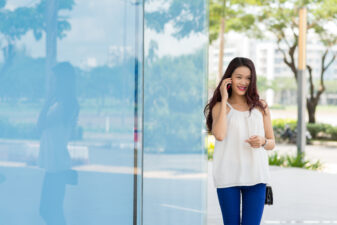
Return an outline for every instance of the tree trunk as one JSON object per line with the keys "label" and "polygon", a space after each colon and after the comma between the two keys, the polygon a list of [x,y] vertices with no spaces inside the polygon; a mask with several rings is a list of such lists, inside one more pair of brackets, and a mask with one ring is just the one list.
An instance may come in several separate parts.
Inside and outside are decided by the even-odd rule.
{"label": "tree trunk", "polygon": [[223,75],[223,64],[224,46],[224,37],[225,23],[225,19],[223,16],[221,19],[220,33],[219,34],[220,40],[219,53],[218,76],[218,81],[220,81]]}
{"label": "tree trunk", "polygon": [[58,1],[56,0],[49,0],[47,1],[46,14],[46,92],[48,97],[50,95],[52,78],[51,80],[52,72],[52,67],[56,64],[57,54],[57,23],[58,5]]}
{"label": "tree trunk", "polygon": [[316,122],[315,117],[316,110],[317,104],[315,101],[311,101],[308,99],[307,98],[307,102],[306,102],[309,119],[309,123],[314,123]]}
{"label": "tree trunk", "polygon": [[15,47],[13,43],[9,40],[8,41],[8,45],[3,48],[4,56],[4,62],[3,66],[0,71],[0,76],[3,76],[9,68],[11,65],[13,61],[15,54]]}
{"label": "tree trunk", "polygon": [[309,82],[310,86],[309,91],[309,95],[307,99],[307,108],[309,119],[309,123],[314,123],[316,122],[315,117],[316,109],[319,102],[321,96],[325,90],[324,79],[324,75],[326,71],[329,67],[334,61],[337,55],[333,55],[333,56],[327,64],[326,63],[326,56],[328,55],[329,49],[328,50],[327,48],[322,57],[321,62],[321,63],[320,84],[318,89],[315,94],[315,88],[313,80],[312,67],[309,65],[307,65],[308,72],[309,74]]}

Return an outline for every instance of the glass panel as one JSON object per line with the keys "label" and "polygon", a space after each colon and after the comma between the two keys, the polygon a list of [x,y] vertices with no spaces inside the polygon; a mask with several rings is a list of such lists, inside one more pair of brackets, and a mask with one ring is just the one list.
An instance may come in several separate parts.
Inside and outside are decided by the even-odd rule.
{"label": "glass panel", "polygon": [[182,224],[187,225],[206,224],[207,163],[207,157],[204,144],[205,136],[203,109],[206,102],[207,72],[207,24],[206,5],[207,1],[203,0],[183,1],[177,0],[167,1],[157,0],[145,1],[145,28],[144,41],[145,45],[144,76],[144,159],[144,225],[163,225]]}
{"label": "glass panel", "polygon": [[140,224],[141,185],[142,142],[141,134],[142,126],[142,98],[143,6],[142,2],[131,0],[102,1],[56,0],[0,0],[0,159],[0,212],[1,224],[11,225],[74,224]]}

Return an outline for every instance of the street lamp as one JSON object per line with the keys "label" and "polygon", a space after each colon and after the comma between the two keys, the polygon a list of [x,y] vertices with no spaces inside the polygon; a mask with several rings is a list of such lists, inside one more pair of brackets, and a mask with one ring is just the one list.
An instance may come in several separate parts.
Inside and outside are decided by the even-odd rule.
{"label": "street lamp", "polygon": [[306,138],[306,128],[305,117],[306,95],[306,79],[305,75],[306,61],[306,42],[307,20],[307,13],[306,8],[302,7],[299,11],[299,26],[298,49],[298,67],[297,74],[298,96],[297,94],[298,104],[297,133],[297,151],[299,155],[305,152]]}

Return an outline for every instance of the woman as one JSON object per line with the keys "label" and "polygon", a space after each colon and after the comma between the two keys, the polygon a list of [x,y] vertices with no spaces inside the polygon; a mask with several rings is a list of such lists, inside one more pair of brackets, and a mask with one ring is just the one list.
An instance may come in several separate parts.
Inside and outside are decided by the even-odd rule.
{"label": "woman", "polygon": [[[260,224],[263,212],[265,199],[266,185],[269,181],[268,156],[266,150],[272,150],[275,146],[275,139],[271,122],[270,112],[266,102],[260,99],[258,93],[256,83],[256,74],[253,62],[247,58],[237,57],[232,60],[209,102],[206,106],[204,110],[206,117],[208,131],[214,135],[216,139],[213,158],[213,177],[222,213],[224,225],[256,225]],[[240,198],[242,194],[242,220],[240,224]]]}

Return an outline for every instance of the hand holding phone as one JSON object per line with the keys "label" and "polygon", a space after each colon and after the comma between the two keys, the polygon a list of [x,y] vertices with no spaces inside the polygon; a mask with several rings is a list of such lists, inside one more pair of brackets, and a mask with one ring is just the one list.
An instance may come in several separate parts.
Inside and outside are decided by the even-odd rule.
{"label": "hand holding phone", "polygon": [[232,78],[231,80],[231,78],[227,78],[223,80],[220,87],[221,97],[226,100],[228,99],[228,91],[231,87]]}

